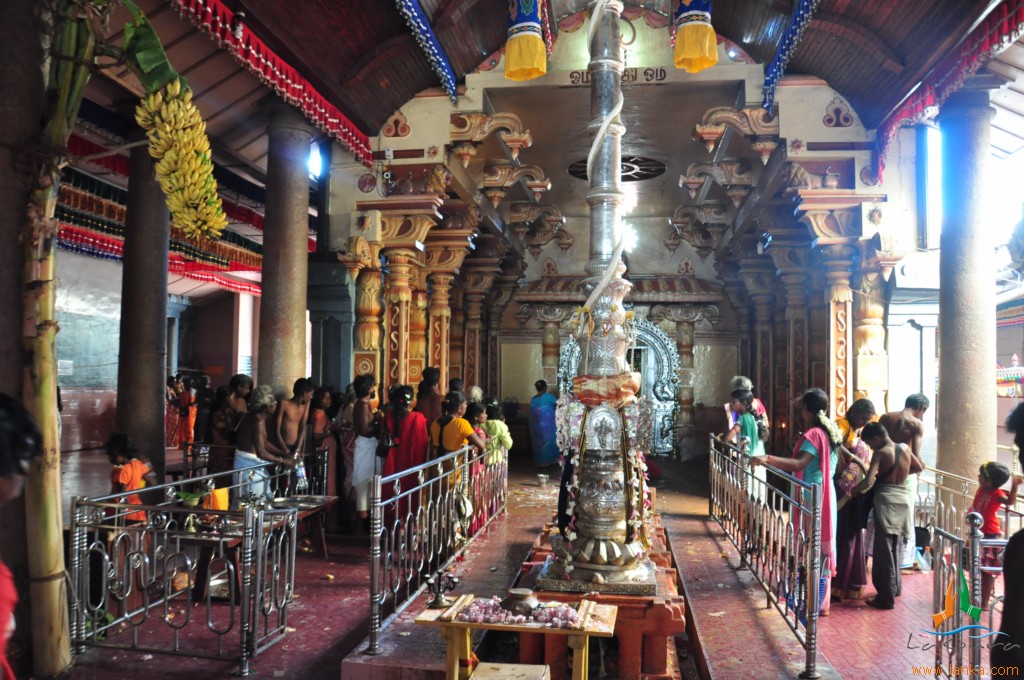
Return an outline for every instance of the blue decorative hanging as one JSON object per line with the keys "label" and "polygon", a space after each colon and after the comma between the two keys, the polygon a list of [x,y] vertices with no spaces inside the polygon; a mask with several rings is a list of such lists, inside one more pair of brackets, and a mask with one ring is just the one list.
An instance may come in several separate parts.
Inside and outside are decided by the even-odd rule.
{"label": "blue decorative hanging", "polygon": [[436,37],[429,22],[417,0],[396,0],[397,5],[407,24],[413,33],[421,49],[439,78],[443,88],[448,95],[453,104],[457,102],[456,79],[452,68],[442,47]]}
{"label": "blue decorative hanging", "polygon": [[762,108],[770,112],[773,108],[775,103],[775,92],[779,81],[784,73],[788,63],[800,42],[810,19],[821,0],[800,0],[790,20],[775,56],[770,65],[766,68],[764,83]]}

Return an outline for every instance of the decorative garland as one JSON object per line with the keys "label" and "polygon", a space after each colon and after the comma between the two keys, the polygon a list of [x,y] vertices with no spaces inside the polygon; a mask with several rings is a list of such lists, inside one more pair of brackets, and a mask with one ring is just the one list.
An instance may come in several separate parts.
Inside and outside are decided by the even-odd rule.
{"label": "decorative garland", "polygon": [[456,79],[448,59],[420,5],[419,0],[396,0],[397,6],[410,29],[413,33],[418,44],[441,82],[442,87],[453,104],[457,103]]}
{"label": "decorative garland", "polygon": [[220,0],[172,0],[171,4],[181,16],[212,38],[222,48],[230,52],[260,80],[288,102],[299,107],[308,119],[337,141],[367,168],[372,167],[372,154],[368,137],[362,132],[290,65],[268,47]]}
{"label": "decorative garland", "polygon": [[771,112],[775,104],[775,94],[778,83],[785,71],[787,65],[799,44],[807,27],[809,21],[821,0],[800,0],[790,20],[775,56],[765,72],[762,107],[766,111]]}
{"label": "decorative garland", "polygon": [[999,54],[1017,41],[1024,32],[1024,0],[1007,0],[996,7],[988,17],[956,49],[940,62],[929,77],[894,111],[879,125],[876,140],[877,148],[876,173],[880,182],[883,178],[887,153],[900,129],[906,126],[917,124],[934,115],[947,98],[961,87],[964,81]]}

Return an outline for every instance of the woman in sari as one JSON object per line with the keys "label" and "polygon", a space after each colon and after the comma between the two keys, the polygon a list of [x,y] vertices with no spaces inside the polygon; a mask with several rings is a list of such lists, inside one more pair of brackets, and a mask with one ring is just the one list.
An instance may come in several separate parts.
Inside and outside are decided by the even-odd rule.
{"label": "woman in sari", "polygon": [[[388,392],[389,405],[384,415],[382,426],[392,434],[394,446],[383,463],[381,475],[385,477],[404,471],[422,464],[426,461],[428,438],[426,417],[422,413],[410,410],[413,399],[413,388],[406,385],[392,385]],[[402,499],[397,506],[397,517],[403,520],[409,507],[406,499]],[[408,480],[402,479],[401,488],[407,490],[417,485],[415,478]],[[382,491],[384,498],[390,498],[393,494],[393,485],[389,484]],[[411,511],[417,511],[415,505]]]}
{"label": "woman in sari", "polygon": [[[815,387],[806,391],[797,404],[797,416],[807,428],[799,438],[794,449],[792,458],[783,458],[771,455],[758,456],[750,460],[753,465],[769,465],[791,474],[806,483],[821,485],[821,552],[820,575],[823,580],[824,590],[819,612],[821,616],[829,616],[831,577],[835,576],[836,496],[832,477],[838,461],[837,447],[842,443],[842,436],[836,424],[827,417],[828,399],[824,391]],[[810,505],[810,500],[805,492],[801,504],[807,509]],[[805,512],[805,532],[810,535],[809,528],[806,524],[810,516]]]}
{"label": "woman in sari", "polygon": [[854,402],[847,411],[846,417],[837,419],[836,424],[843,437],[843,443],[838,449],[840,461],[835,477],[837,505],[836,546],[836,575],[833,580],[831,592],[833,600],[858,599],[862,596],[862,589],[868,584],[864,546],[864,530],[858,526],[854,503],[849,503],[850,492],[865,476],[870,465],[871,449],[859,438],[860,430],[876,415],[873,403],[867,399],[861,399]]}
{"label": "woman in sari", "polygon": [[532,398],[530,406],[530,431],[535,465],[542,470],[558,464],[559,452],[556,441],[555,409],[557,401],[555,397],[547,391],[547,382],[539,379],[535,384],[537,394]]}

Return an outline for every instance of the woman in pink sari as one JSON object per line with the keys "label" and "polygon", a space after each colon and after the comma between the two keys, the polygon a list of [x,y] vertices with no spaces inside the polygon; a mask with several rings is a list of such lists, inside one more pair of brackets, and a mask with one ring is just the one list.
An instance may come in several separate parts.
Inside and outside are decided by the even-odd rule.
{"label": "woman in pink sari", "polygon": [[[819,612],[821,616],[829,616],[831,578],[836,574],[836,495],[832,477],[838,461],[837,449],[842,442],[842,436],[836,424],[827,417],[828,399],[824,391],[814,388],[806,391],[798,402],[797,415],[807,428],[796,443],[792,459],[769,455],[753,457],[750,462],[755,465],[768,465],[792,474],[806,483],[821,485],[821,551],[820,576],[824,581],[825,590]],[[801,503],[807,508],[810,504],[810,499],[805,496]],[[810,535],[806,525],[804,529]]]}

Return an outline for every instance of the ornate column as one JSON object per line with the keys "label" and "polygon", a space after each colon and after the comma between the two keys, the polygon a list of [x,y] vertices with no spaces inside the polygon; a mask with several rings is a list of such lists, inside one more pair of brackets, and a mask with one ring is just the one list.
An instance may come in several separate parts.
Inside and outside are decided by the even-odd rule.
{"label": "ornate column", "polygon": [[[464,295],[463,282],[460,278],[453,282],[450,295],[451,315],[449,337],[449,379],[454,378],[464,379],[464,345],[466,318],[464,303]],[[442,390],[447,392],[447,384],[442,384]]]}
{"label": "ornate column", "polygon": [[153,161],[144,145],[132,149],[130,156],[129,187],[125,229],[119,350],[117,404],[117,429],[128,433],[141,449],[148,452],[159,480],[163,479],[165,463],[165,368],[167,348],[167,308],[169,215],[163,193],[156,179]]}
{"label": "ornate column", "polygon": [[413,292],[411,286],[412,269],[425,249],[424,242],[431,228],[440,221],[439,208],[442,202],[441,196],[433,194],[400,195],[356,203],[357,210],[366,212],[359,219],[360,228],[373,235],[378,235],[389,264],[385,293],[387,306],[384,318],[385,330],[383,378],[379,376],[382,387],[409,382],[410,341],[411,335],[410,314]]}
{"label": "ornate column", "polygon": [[486,368],[484,353],[485,345],[483,312],[485,300],[488,296],[500,270],[500,258],[497,251],[495,238],[482,238],[477,239],[477,252],[464,262],[463,271],[465,283],[466,307],[466,327],[464,345],[465,356],[464,373],[465,385],[467,390],[472,386],[481,386],[484,381]]}
{"label": "ornate column", "polygon": [[808,326],[807,263],[810,248],[802,243],[807,241],[806,232],[786,232],[774,236],[780,244],[769,251],[785,289],[785,317],[787,328],[787,414],[789,422],[793,420],[792,403],[809,387],[808,364]]}
{"label": "ornate column", "polygon": [[379,242],[366,242],[370,252],[356,279],[356,295],[353,370],[354,376],[373,374],[378,380],[382,380],[382,352],[383,334],[382,330],[383,300],[383,279],[379,257],[381,245]]}
{"label": "ornate column", "polygon": [[861,265],[854,278],[853,285],[858,293],[853,300],[854,327],[853,332],[853,348],[855,359],[855,370],[854,399],[866,398],[871,400],[879,412],[887,412],[888,362],[885,320],[887,311],[888,297],[886,274],[902,256],[894,251],[894,242],[878,233],[870,241],[862,243]]}
{"label": "ornate column", "polygon": [[270,385],[277,394],[288,393],[294,381],[306,373],[306,315],[307,303],[309,179],[308,160],[313,130],[302,115],[292,107],[282,104],[269,105],[270,114],[267,170],[266,209],[263,247],[262,292],[259,327],[257,382]]}
{"label": "ornate column", "polygon": [[410,308],[410,336],[408,382],[412,385],[417,385],[421,379],[427,356],[427,336],[428,326],[427,313],[428,305],[427,282],[427,269],[414,265],[412,301]]}
{"label": "ornate column", "polygon": [[829,396],[832,417],[843,417],[853,400],[852,317],[852,291],[850,287],[851,269],[856,252],[855,246],[846,244],[824,246],[823,252],[827,278],[825,300],[828,305],[828,368],[829,384],[825,388]]}
{"label": "ornate column", "polygon": [[[424,269],[428,275],[431,290],[428,311],[428,365],[438,367],[441,373],[440,382],[442,391],[447,391],[451,358],[450,351],[452,312],[450,305],[451,286],[467,255],[473,247],[472,243],[476,233],[477,213],[474,209],[461,216],[451,216],[444,222],[444,228],[432,230],[427,237]],[[461,360],[456,360],[457,365],[461,366]]]}
{"label": "ornate column", "polygon": [[740,375],[750,376],[754,373],[751,346],[751,301],[744,288],[740,273],[740,263],[735,260],[728,260],[719,265],[718,269],[724,283],[724,290],[733,309],[737,328],[737,368]]}
{"label": "ornate column", "polygon": [[940,273],[942,284],[939,293],[939,352],[940,374],[937,465],[941,469],[971,479],[975,477],[980,464],[990,457],[996,446],[996,395],[991,382],[996,363],[994,283],[991,240],[983,222],[983,201],[986,163],[990,153],[990,121],[995,112],[989,102],[988,83],[968,80],[963,89],[951,96],[942,107],[939,122],[943,134],[942,155],[943,223],[940,244]]}
{"label": "ornate column", "polygon": [[741,274],[746,290],[753,303],[755,318],[753,338],[751,378],[755,388],[755,396],[761,399],[769,413],[773,414],[772,405],[774,400],[773,311],[775,300],[775,277],[768,258],[743,258]]}
{"label": "ornate column", "polygon": [[537,317],[542,325],[542,361],[543,379],[551,386],[558,385],[557,373],[561,343],[560,334],[560,325],[568,316],[567,310],[554,304],[535,307]]}
{"label": "ornate column", "polygon": [[676,341],[680,364],[679,373],[679,412],[677,420],[678,436],[677,455],[680,460],[691,460],[706,453],[706,449],[694,436],[694,338],[695,324],[702,319],[718,321],[719,311],[715,306],[707,306],[686,304],[664,308],[666,317],[676,323]]}
{"label": "ornate column", "polygon": [[386,305],[385,323],[387,336],[385,345],[387,378],[384,382],[385,387],[397,384],[407,384],[409,360],[410,334],[410,307],[412,299],[412,290],[409,285],[410,281],[411,263],[416,257],[416,252],[402,249],[384,249],[389,263],[389,273],[385,295]]}

